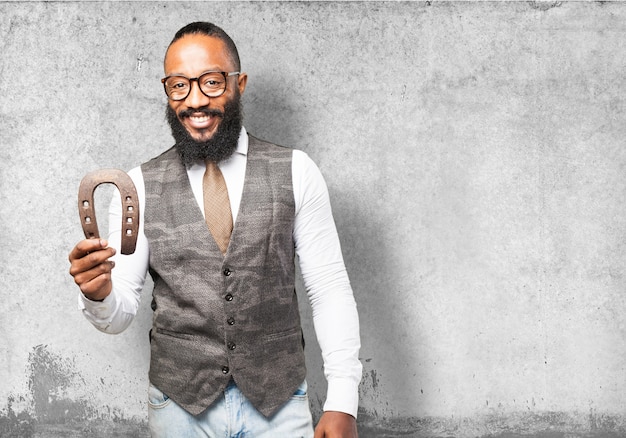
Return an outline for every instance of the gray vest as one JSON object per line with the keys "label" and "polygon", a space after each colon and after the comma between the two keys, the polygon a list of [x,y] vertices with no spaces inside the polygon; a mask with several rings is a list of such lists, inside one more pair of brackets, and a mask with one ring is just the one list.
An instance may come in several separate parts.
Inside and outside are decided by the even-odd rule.
{"label": "gray vest", "polygon": [[150,273],[154,281],[151,344],[150,382],[193,415],[201,413],[219,397],[231,378],[259,411],[266,416],[273,414],[294,392],[306,375],[299,313],[294,283],[295,278],[293,228],[295,207],[291,173],[292,150],[266,143],[250,136],[245,180],[240,208],[226,255],[222,255],[208,229],[190,186],[186,170],[174,148],[142,165],[146,194],[144,226],[150,249]]}

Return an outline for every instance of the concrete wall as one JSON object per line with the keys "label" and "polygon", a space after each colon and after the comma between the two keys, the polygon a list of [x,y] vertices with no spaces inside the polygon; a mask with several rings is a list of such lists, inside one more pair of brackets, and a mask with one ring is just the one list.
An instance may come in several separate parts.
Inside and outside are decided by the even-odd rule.
{"label": "concrete wall", "polygon": [[[76,309],[76,289],[68,273],[67,252],[81,236],[76,205],[78,182],[87,171],[104,167],[131,168],[172,145],[164,117],[165,100],[160,82],[163,51],[176,30],[192,20],[211,20],[223,26],[238,44],[250,84],[245,97],[246,127],[259,137],[308,151],[327,178],[347,265],[361,314],[363,375],[359,420],[361,437],[626,436],[626,308],[624,268],[626,237],[626,120],[626,3],[549,2],[435,2],[340,3],[0,2],[0,243],[0,284],[2,296],[0,319],[0,436],[24,437],[85,436],[145,436],[150,291],[146,291],[141,314],[125,334],[107,337],[91,327]],[[319,416],[324,387],[309,317],[306,321],[313,411]]]}

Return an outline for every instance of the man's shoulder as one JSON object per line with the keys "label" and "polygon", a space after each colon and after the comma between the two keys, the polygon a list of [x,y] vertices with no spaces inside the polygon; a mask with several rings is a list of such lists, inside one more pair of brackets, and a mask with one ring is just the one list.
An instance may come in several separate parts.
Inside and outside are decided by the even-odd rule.
{"label": "man's shoulder", "polygon": [[161,164],[170,162],[174,160],[179,160],[178,154],[174,146],[171,147],[160,154],[143,163],[141,166],[142,169],[158,166]]}
{"label": "man's shoulder", "polygon": [[249,139],[248,144],[248,158],[263,157],[271,159],[287,159],[291,160],[293,153],[295,149],[260,139],[249,134],[248,135]]}
{"label": "man's shoulder", "polygon": [[252,147],[261,149],[262,148],[273,149],[277,148],[280,150],[284,149],[293,150],[293,148],[286,146],[280,145],[276,143],[272,143],[271,141],[263,140],[253,135],[248,133],[248,148]]}

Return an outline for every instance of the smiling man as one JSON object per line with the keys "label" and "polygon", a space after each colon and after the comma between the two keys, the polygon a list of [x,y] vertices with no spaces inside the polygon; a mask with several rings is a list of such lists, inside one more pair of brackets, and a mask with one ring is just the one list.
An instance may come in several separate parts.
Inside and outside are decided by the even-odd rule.
{"label": "smiling man", "polygon": [[[211,23],[191,23],[177,32],[165,55],[163,86],[168,99],[167,117],[176,144],[164,153],[129,172],[137,188],[141,209],[139,239],[133,255],[116,255],[121,234],[121,201],[115,195],[111,206],[109,239],[81,240],[70,252],[70,273],[80,288],[79,305],[88,321],[105,333],[118,333],[127,328],[136,314],[147,272],[153,280],[149,410],[152,437],[338,437],[357,437],[356,417],[361,366],[357,356],[360,347],[358,313],[342,257],[324,178],[305,153],[267,143],[248,134],[242,124],[241,96],[247,85],[247,75],[242,72],[236,46],[224,31]],[[328,389],[324,412],[314,431],[308,402],[302,331],[295,289],[295,259],[297,255],[313,315],[315,329],[322,352]]]}

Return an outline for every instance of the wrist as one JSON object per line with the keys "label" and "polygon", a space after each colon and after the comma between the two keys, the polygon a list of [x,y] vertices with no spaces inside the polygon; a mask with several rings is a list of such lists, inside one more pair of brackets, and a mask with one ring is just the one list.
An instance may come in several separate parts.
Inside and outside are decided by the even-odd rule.
{"label": "wrist", "polygon": [[98,302],[103,302],[112,292],[112,285],[110,281],[109,283],[102,288],[91,293],[86,293],[81,290],[81,293],[87,301]]}
{"label": "wrist", "polygon": [[95,302],[102,302],[104,301],[106,297],[105,297],[101,299],[92,298],[84,294],[83,293],[84,298],[85,298],[90,301]]}

